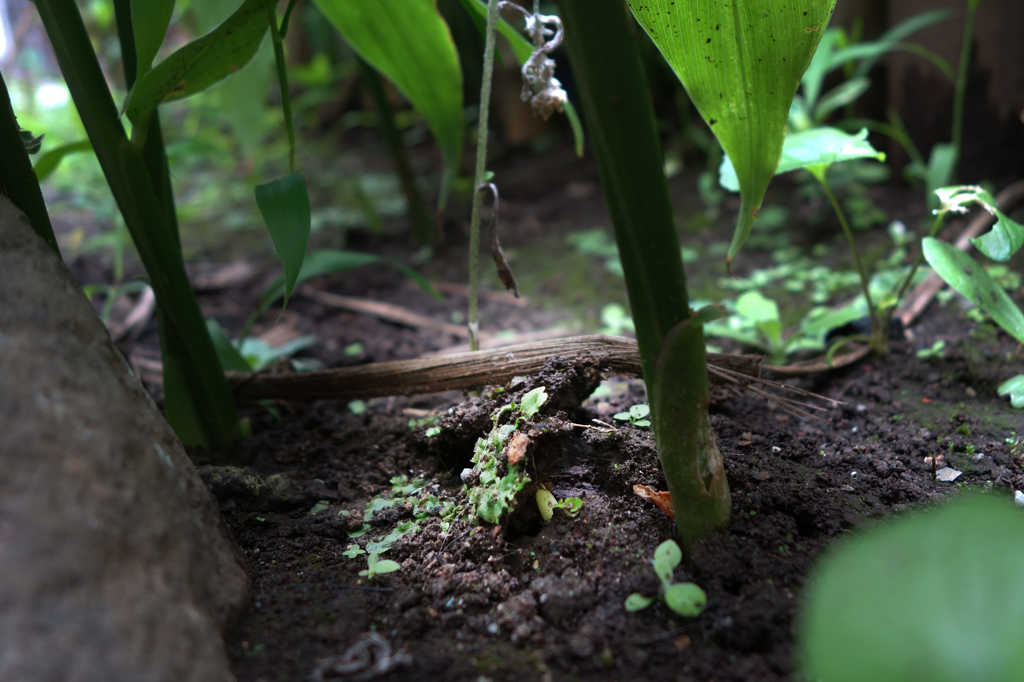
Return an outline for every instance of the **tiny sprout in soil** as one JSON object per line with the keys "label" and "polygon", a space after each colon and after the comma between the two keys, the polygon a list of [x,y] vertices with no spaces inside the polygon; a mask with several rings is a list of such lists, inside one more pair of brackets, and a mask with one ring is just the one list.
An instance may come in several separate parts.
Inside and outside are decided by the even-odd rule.
{"label": "tiny sprout in soil", "polygon": [[[661,597],[672,611],[683,617],[695,617],[702,613],[707,603],[707,598],[703,590],[695,584],[689,582],[673,583],[673,571],[682,561],[682,552],[674,541],[666,540],[656,549],[652,563],[661,584],[660,589]],[[654,597],[647,597],[638,593],[633,593],[626,600],[625,605],[626,611],[637,611],[646,608],[654,601]]]}
{"label": "tiny sprout in soil", "polygon": [[397,562],[390,560],[381,560],[377,553],[370,553],[367,559],[368,568],[360,571],[358,575],[372,580],[376,575],[390,573],[400,570],[401,566]]}
{"label": "tiny sprout in soil", "polygon": [[634,426],[641,427],[647,427],[651,425],[651,421],[647,418],[650,414],[650,409],[648,405],[644,404],[636,404],[630,407],[628,411],[616,413],[613,418],[618,421],[627,421]]}

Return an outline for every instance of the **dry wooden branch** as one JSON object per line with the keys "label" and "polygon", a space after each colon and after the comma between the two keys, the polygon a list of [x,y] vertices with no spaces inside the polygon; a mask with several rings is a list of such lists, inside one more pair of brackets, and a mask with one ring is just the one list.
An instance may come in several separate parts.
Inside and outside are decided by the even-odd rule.
{"label": "dry wooden branch", "polygon": [[[596,366],[607,375],[615,374],[639,376],[641,369],[636,341],[630,338],[602,335],[585,335],[514,345],[497,349],[370,364],[301,373],[258,373],[253,375],[229,372],[228,377],[237,398],[249,400],[272,399],[304,400],[325,399],[351,400],[394,395],[407,395],[454,390],[465,390],[505,383],[515,376],[537,373],[550,357],[561,357],[572,364]],[[770,379],[772,375],[781,378],[800,376],[822,370],[817,364],[804,368],[763,366],[763,356],[708,353],[709,380],[713,383],[746,386],[753,383],[786,388]],[[835,359],[833,367],[845,366],[864,355],[858,349]]]}

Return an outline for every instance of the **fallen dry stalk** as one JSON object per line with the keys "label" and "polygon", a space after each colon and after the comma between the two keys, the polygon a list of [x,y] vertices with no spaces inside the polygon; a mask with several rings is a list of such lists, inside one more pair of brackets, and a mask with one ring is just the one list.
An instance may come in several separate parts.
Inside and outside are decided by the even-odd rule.
{"label": "fallen dry stalk", "polygon": [[[348,400],[397,395],[407,395],[454,390],[476,389],[486,385],[503,384],[514,377],[538,372],[550,357],[560,357],[572,364],[597,366],[603,373],[639,376],[641,369],[636,341],[630,338],[602,335],[586,335],[519,344],[496,349],[377,363],[309,372],[276,374],[264,373],[251,374],[228,372],[228,379],[237,398],[248,400],[273,399],[300,400],[329,399]],[[763,366],[763,356],[708,353],[709,380],[714,383],[744,386],[755,383],[781,387],[769,377],[794,377],[822,371],[816,366],[809,370],[787,367]],[[862,357],[863,353],[858,349],[834,358],[832,368],[842,367]]]}

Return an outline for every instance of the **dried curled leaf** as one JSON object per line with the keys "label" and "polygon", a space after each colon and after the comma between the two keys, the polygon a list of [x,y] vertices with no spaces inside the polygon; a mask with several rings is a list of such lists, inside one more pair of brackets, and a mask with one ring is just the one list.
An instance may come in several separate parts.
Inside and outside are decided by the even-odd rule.
{"label": "dried curled leaf", "polygon": [[638,484],[633,486],[634,494],[642,498],[651,500],[654,504],[671,518],[676,517],[673,509],[671,495],[668,491],[656,491],[653,487]]}
{"label": "dried curled leaf", "polygon": [[508,461],[509,466],[519,463],[525,456],[527,448],[530,442],[530,438],[525,434],[520,432],[515,434],[507,447]]}

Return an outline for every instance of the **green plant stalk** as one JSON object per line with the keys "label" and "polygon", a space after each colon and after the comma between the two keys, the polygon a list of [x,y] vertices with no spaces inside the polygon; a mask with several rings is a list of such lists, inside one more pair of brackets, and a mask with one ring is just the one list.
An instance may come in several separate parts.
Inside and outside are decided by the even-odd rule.
{"label": "green plant stalk", "polygon": [[869,285],[870,279],[862,260],[851,229],[843,210],[826,179],[826,171],[824,167],[814,168],[807,168],[819,182],[830,201],[840,223],[843,232],[850,246],[854,261],[860,277],[863,295],[865,296],[872,328],[871,343],[872,349],[881,356],[887,356],[889,352],[888,339],[888,328],[883,326],[876,310],[870,294]]}
{"label": "green plant stalk", "polygon": [[150,279],[166,329],[169,349],[180,361],[190,400],[202,421],[203,433],[186,435],[185,441],[220,448],[232,439],[238,419],[233,400],[186,273],[177,237],[161,202],[142,151],[127,139],[80,14],[73,0],[38,0],[36,4],[63,74],[107,180]]}
{"label": "green plant stalk", "polygon": [[296,144],[287,73],[287,65],[285,60],[282,36],[278,28],[275,5],[271,3],[267,6],[269,29],[272,39],[282,98],[282,106],[289,147],[289,173],[295,173],[295,162]]}
{"label": "green plant stalk", "polygon": [[421,243],[433,243],[435,239],[435,229],[428,210],[416,185],[407,149],[395,124],[393,111],[387,99],[382,79],[375,69],[361,58],[356,57],[363,81],[377,109],[378,121],[392,160],[393,165],[401,183],[403,193],[409,205],[410,215],[413,225],[414,238]]}
{"label": "green plant stalk", "polygon": [[956,152],[956,159],[954,163],[951,178],[953,184],[957,183],[959,161],[961,156],[962,142],[963,116],[966,88],[970,59],[976,10],[980,0],[968,0],[964,29],[957,74],[954,86],[954,104],[951,140]]}
{"label": "green plant stalk", "polygon": [[49,218],[39,184],[23,142],[13,109],[6,83],[0,73],[0,193],[8,196],[15,205],[26,214],[34,230],[60,258],[60,251]]}
{"label": "green plant stalk", "polygon": [[483,197],[482,187],[485,181],[490,101],[494,66],[494,57],[499,0],[489,0],[485,36],[484,58],[478,121],[477,149],[474,175],[469,248],[469,299],[468,322],[469,338],[471,350],[477,350],[479,346],[478,296],[480,223]]}
{"label": "green plant stalk", "polygon": [[686,280],[667,187],[653,109],[630,17],[620,0],[562,0],[559,5],[575,79],[580,89],[584,111],[616,237],[633,315],[659,455],[673,502],[685,556],[693,540],[727,525],[731,504],[722,461],[708,418],[708,386],[703,326],[691,323]]}

